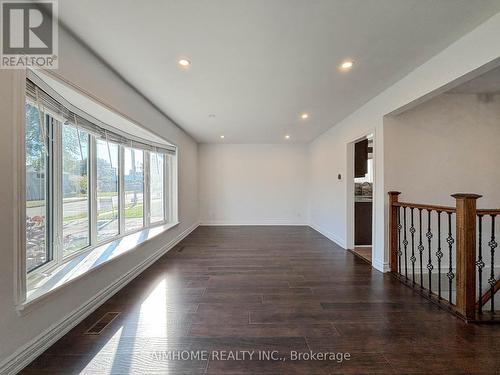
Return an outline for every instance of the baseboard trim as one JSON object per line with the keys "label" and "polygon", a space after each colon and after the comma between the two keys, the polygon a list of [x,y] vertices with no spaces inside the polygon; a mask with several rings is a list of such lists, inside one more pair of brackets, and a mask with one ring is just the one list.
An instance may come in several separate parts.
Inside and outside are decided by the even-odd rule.
{"label": "baseboard trim", "polygon": [[271,221],[255,222],[216,222],[218,221],[201,222],[199,226],[310,226],[306,223],[290,222],[276,220],[276,221],[269,220]]}
{"label": "baseboard trim", "polygon": [[385,273],[390,272],[390,267],[389,263],[382,262],[378,259],[373,259],[372,262],[372,266],[379,271]]}
{"label": "baseboard trim", "polygon": [[310,227],[329,239],[344,249],[348,249],[347,248],[345,240],[330,232],[324,228],[319,225],[312,223],[309,224]]}
{"label": "baseboard trim", "polygon": [[167,244],[163,246],[154,253],[125,274],[82,305],[58,323],[54,324],[28,343],[17,350],[4,361],[0,365],[0,374],[12,375],[18,373],[58,340],[73,328],[142,272],[181,241],[199,226],[199,223],[195,223],[184,231],[178,236]]}

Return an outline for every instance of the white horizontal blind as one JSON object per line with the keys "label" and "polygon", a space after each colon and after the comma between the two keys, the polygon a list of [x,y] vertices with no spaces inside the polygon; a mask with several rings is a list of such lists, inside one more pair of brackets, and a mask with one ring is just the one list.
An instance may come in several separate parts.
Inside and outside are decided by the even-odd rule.
{"label": "white horizontal blind", "polygon": [[26,95],[28,100],[32,101],[34,105],[38,105],[42,106],[44,111],[49,113],[63,123],[68,123],[78,128],[82,129],[99,138],[112,142],[135,148],[151,151],[174,155],[176,154],[176,147],[173,145],[167,145],[140,138],[126,133],[99,120],[75,107],[65,99],[55,92],[48,93],[47,91],[54,91],[49,88],[39,86],[44,86],[42,81],[38,85],[30,79],[26,79]]}

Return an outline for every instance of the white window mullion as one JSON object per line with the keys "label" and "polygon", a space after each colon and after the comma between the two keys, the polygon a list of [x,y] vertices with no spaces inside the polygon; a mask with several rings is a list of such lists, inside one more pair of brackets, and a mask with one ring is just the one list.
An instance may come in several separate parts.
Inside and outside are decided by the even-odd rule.
{"label": "white window mullion", "polygon": [[124,146],[119,146],[118,174],[119,188],[118,186],[119,202],[119,233],[124,235],[125,231],[125,198],[124,167]]}
{"label": "white window mullion", "polygon": [[150,153],[145,150],[144,154],[144,190],[143,188],[144,194],[143,200],[144,214],[144,226],[149,227],[151,221],[150,202],[150,192],[151,194],[150,187]]}
{"label": "white window mullion", "polygon": [[97,168],[96,145],[96,140],[95,136],[90,135],[89,156],[89,184],[88,193],[90,204],[89,211],[90,219],[90,246],[94,246],[97,242]]}
{"label": "white window mullion", "polygon": [[53,241],[53,252],[54,261],[58,264],[62,261],[63,255],[63,191],[62,193],[63,185],[62,160],[62,124],[58,121],[52,118],[53,126],[53,165],[52,163],[53,171],[53,208],[52,206],[53,214],[53,226],[54,224],[53,233],[54,236]]}
{"label": "white window mullion", "polygon": [[167,154],[163,154],[163,161],[164,159],[163,168],[163,186],[162,186],[164,197],[163,202],[164,222],[170,222],[171,220],[170,210],[170,206],[169,202],[171,193],[169,187],[170,176],[168,175],[169,167],[169,157]]}
{"label": "white window mullion", "polygon": [[169,185],[170,187],[170,195],[171,193],[170,202],[170,206],[171,221],[176,223],[179,219],[178,206],[178,171],[179,155],[179,151],[177,151],[177,155],[173,157],[169,157],[169,168],[170,166],[169,176],[171,180]]}

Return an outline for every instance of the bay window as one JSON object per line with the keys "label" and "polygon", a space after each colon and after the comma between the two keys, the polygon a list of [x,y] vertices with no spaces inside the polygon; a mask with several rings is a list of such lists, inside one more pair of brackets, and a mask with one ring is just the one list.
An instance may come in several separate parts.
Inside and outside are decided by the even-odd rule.
{"label": "bay window", "polygon": [[[77,256],[149,227],[165,225],[175,222],[176,216],[172,209],[175,205],[172,184],[175,179],[171,165],[176,153],[175,146],[135,136],[113,127],[81,111],[55,92],[48,92],[27,78],[25,113],[24,143],[25,151],[25,247],[26,271],[30,273],[40,269],[37,275],[47,272]],[[136,133],[144,136],[146,131],[142,130]]]}

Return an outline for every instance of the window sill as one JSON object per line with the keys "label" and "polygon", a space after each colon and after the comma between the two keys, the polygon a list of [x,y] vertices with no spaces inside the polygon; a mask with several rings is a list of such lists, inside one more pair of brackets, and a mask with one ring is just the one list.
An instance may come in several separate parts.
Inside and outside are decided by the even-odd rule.
{"label": "window sill", "polygon": [[33,275],[29,275],[27,279],[27,293],[26,300],[22,303],[16,306],[16,308],[19,314],[24,314],[30,311],[33,306],[37,304],[48,296],[67,285],[79,279],[90,272],[119,257],[134,250],[140,245],[161,234],[178,225],[180,223],[176,222],[148,228],[125,236],[97,247],[88,252],[85,252],[70,259],[49,272],[37,273]]}

